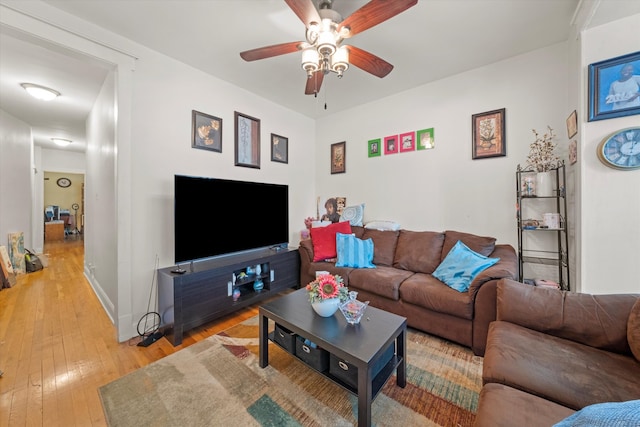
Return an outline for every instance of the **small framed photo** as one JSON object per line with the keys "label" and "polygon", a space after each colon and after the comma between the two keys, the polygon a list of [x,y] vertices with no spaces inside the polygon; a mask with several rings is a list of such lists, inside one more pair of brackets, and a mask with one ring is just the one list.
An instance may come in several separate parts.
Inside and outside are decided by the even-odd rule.
{"label": "small framed photo", "polygon": [[400,147],[400,152],[405,152],[414,151],[415,149],[415,139],[414,137],[415,133],[413,132],[408,132],[399,135]]}
{"label": "small framed photo", "polygon": [[346,173],[346,142],[340,142],[338,143],[331,144],[331,174]]}
{"label": "small framed photo", "polygon": [[398,153],[398,135],[394,135],[392,136],[388,136],[384,138],[384,154],[386,155]]}
{"label": "small framed photo", "polygon": [[195,148],[214,151],[218,152],[222,152],[222,119],[198,111],[192,110],[192,148]]}
{"label": "small framed photo", "polygon": [[271,133],[271,160],[275,162],[288,163],[288,138],[278,135]]}
{"label": "small framed photo", "polygon": [[577,142],[576,140],[572,140],[569,145],[569,158],[570,164],[575,164],[577,161]]}
{"label": "small framed photo", "polygon": [[506,156],[505,123],[505,108],[486,112],[472,115],[472,158],[477,159]]}
{"label": "small framed photo", "polygon": [[434,128],[430,128],[417,131],[417,150],[424,150],[431,149],[435,148]]}
{"label": "small framed photo", "polygon": [[368,142],[368,157],[377,157],[381,156],[382,150],[382,146],[381,148],[382,143],[380,138],[376,139],[370,140]]}
{"label": "small framed photo", "polygon": [[566,120],[566,123],[568,138],[570,138],[574,137],[577,133],[577,113],[575,109],[569,116]]}
{"label": "small framed photo", "polygon": [[588,121],[593,121],[640,114],[640,51],[595,63],[589,65],[588,83],[589,87],[589,109]]}
{"label": "small framed photo", "polygon": [[260,168],[260,120],[256,118],[237,112],[234,112],[235,124],[235,166],[239,166],[255,168]]}

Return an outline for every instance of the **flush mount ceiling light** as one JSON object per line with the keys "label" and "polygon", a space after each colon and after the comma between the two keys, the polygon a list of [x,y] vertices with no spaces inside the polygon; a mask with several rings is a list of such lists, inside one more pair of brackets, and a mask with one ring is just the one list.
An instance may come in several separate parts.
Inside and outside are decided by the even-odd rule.
{"label": "flush mount ceiling light", "polygon": [[40,100],[49,101],[54,99],[60,95],[60,93],[52,89],[43,86],[30,83],[22,83],[21,85],[29,94],[35,98]]}
{"label": "flush mount ceiling light", "polygon": [[350,64],[380,78],[384,77],[392,71],[393,65],[368,52],[353,46],[341,44],[344,40],[375,26],[403,12],[416,4],[418,0],[372,0],[343,20],[340,14],[331,8],[333,0],[321,0],[317,11],[312,0],[285,0],[290,9],[302,20],[306,27],[306,41],[291,42],[244,51],[239,54],[246,62],[302,51],[302,67],[308,76],[304,94],[318,94],[324,76],[334,71],[340,79]]}
{"label": "flush mount ceiling light", "polygon": [[65,147],[72,143],[72,141],[67,139],[55,138],[51,138],[52,141],[57,145],[63,147]]}

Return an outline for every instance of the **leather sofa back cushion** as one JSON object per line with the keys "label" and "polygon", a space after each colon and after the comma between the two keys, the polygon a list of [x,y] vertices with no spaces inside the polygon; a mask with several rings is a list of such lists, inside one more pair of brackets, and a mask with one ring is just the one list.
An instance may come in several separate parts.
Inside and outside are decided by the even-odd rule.
{"label": "leather sofa back cushion", "polygon": [[640,361],[640,299],[639,297],[632,309],[628,319],[627,328],[627,339],[632,352],[636,360]]}
{"label": "leather sofa back cushion", "polygon": [[445,237],[444,233],[436,232],[400,230],[393,265],[393,267],[410,271],[428,274],[432,274],[440,263],[440,257]]}
{"label": "leather sofa back cushion", "polygon": [[447,230],[445,233],[445,238],[440,258],[440,261],[443,261],[458,240],[462,241],[468,248],[484,256],[490,256],[494,250],[495,246],[496,238],[479,236],[473,234]]}
{"label": "leather sofa back cushion", "polygon": [[548,289],[528,285],[508,280],[502,280],[497,287],[497,319],[518,324],[518,325],[605,350],[630,355],[629,345],[627,341],[627,324],[631,309],[636,300],[627,294],[594,295]]}
{"label": "leather sofa back cushion", "polygon": [[374,254],[373,263],[376,265],[392,266],[398,238],[400,231],[365,229],[362,238],[364,240],[371,238],[374,244]]}

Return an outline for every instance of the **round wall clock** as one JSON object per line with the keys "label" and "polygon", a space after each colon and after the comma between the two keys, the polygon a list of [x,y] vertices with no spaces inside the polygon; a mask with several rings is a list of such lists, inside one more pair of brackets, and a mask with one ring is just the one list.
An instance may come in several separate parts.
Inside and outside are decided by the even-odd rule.
{"label": "round wall clock", "polygon": [[62,177],[57,180],[57,185],[61,187],[66,188],[70,186],[71,184],[71,180],[67,178]]}
{"label": "round wall clock", "polygon": [[631,170],[640,168],[640,127],[631,127],[616,132],[607,137],[598,145],[597,152],[599,159],[606,165],[618,170]]}

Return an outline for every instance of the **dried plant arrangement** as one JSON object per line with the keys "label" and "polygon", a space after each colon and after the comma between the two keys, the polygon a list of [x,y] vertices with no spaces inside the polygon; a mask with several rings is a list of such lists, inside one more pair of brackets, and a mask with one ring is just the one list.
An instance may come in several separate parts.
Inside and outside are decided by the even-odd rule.
{"label": "dried plant arrangement", "polygon": [[541,136],[534,128],[532,131],[535,137],[535,141],[530,146],[530,151],[527,157],[527,165],[533,170],[537,172],[543,172],[551,170],[557,167],[559,158],[556,156],[554,151],[557,145],[555,141],[555,135],[553,130],[550,126],[546,126],[548,131]]}

